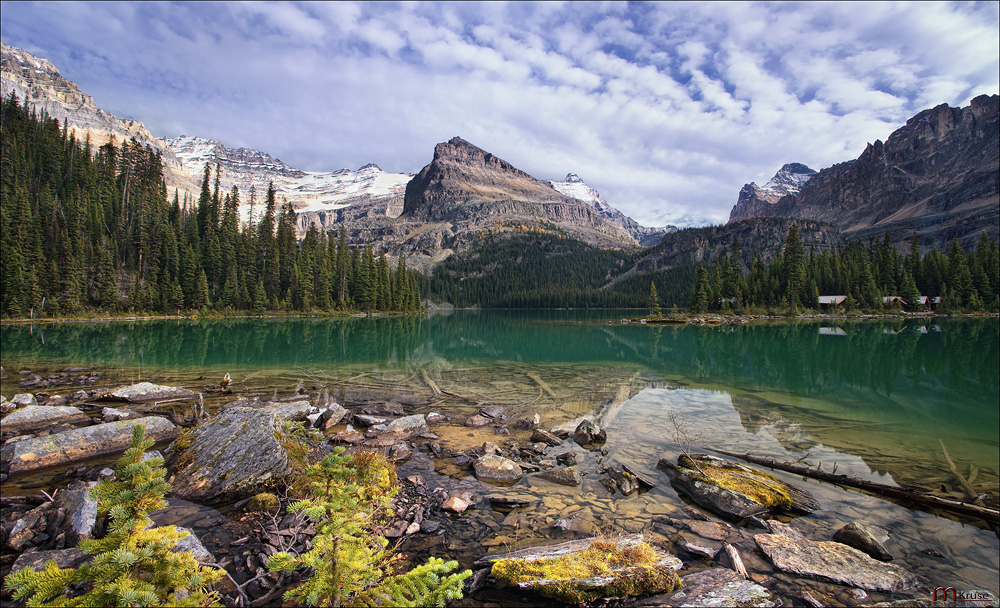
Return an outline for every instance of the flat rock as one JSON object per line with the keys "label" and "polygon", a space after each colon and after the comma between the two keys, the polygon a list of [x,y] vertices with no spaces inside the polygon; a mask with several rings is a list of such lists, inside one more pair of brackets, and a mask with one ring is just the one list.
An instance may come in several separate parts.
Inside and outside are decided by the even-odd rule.
{"label": "flat rock", "polygon": [[[778,480],[751,467],[706,455],[687,456],[680,455],[675,465],[666,458],[659,460],[658,467],[666,472],[674,488],[686,494],[696,503],[717,514],[737,520],[776,510],[804,513],[815,511],[819,506],[811,494],[804,490]],[[750,488],[742,492],[722,486],[709,479],[698,470],[699,465],[705,471],[719,470],[738,474],[741,484]],[[755,491],[776,496],[780,494],[786,502],[781,504],[765,504],[748,495]]]}
{"label": "flat rock", "polygon": [[487,497],[493,510],[505,513],[515,509],[527,506],[533,502],[524,498],[509,496],[489,495]]}
{"label": "flat rock", "polygon": [[19,432],[25,430],[38,428],[58,423],[76,424],[90,421],[90,417],[77,408],[70,406],[50,406],[30,405],[13,412],[0,421],[0,427],[5,432]]}
{"label": "flat rock", "polygon": [[217,503],[241,496],[248,496],[265,491],[271,487],[277,478],[289,471],[289,454],[276,436],[280,421],[298,415],[308,413],[308,402],[299,402],[299,407],[290,409],[289,404],[274,404],[268,407],[256,408],[234,407],[223,411],[216,417],[191,430],[191,444],[179,453],[179,460],[186,463],[176,476],[173,493],[177,497],[204,503]]}
{"label": "flat rock", "polygon": [[560,467],[547,470],[532,474],[532,477],[546,480],[555,483],[568,486],[579,486],[582,482],[582,476],[575,465],[570,467]]}
{"label": "flat rock", "polygon": [[847,545],[859,550],[880,561],[892,561],[893,557],[882,543],[888,541],[889,535],[886,530],[874,525],[856,521],[848,524],[839,529],[833,536],[833,540]]}
{"label": "flat rock", "polygon": [[120,388],[105,395],[102,399],[109,401],[123,401],[133,403],[138,403],[166,399],[183,399],[196,398],[198,393],[187,389],[155,384],[148,382],[141,382],[136,384]]}
{"label": "flat rock", "polygon": [[116,421],[138,416],[133,412],[116,408],[104,407],[102,410],[102,420],[105,422],[109,422]]}
{"label": "flat rock", "polygon": [[[558,557],[584,550],[590,546],[594,540],[593,538],[583,538],[556,544],[533,547],[500,554],[489,554],[480,558],[474,563],[474,567],[479,568],[487,566],[500,559],[537,559]],[[614,543],[620,548],[628,548],[637,546],[645,540],[642,534],[621,535]],[[672,569],[677,570],[683,568],[683,562],[676,557],[667,555],[664,559],[665,563],[669,563]]]}
{"label": "flat rock", "polygon": [[805,540],[805,536],[797,529],[788,524],[782,522],[778,520],[765,520],[765,524],[771,533],[785,536],[797,540]]}
{"label": "flat rock", "polygon": [[713,568],[685,576],[681,580],[681,589],[673,593],[651,597],[630,605],[633,606],[727,607],[731,606],[769,608],[780,605],[773,601],[768,590],[752,581],[745,580],[731,570],[724,568]]}
{"label": "flat rock", "polygon": [[123,452],[131,444],[133,428],[138,424],[145,424],[145,437],[157,441],[177,436],[178,428],[166,418],[154,416],[137,419],[100,424],[35,438],[31,438],[5,444],[0,452],[0,458],[11,474],[79,461],[90,458]]}
{"label": "flat rock", "polygon": [[495,483],[508,484],[514,483],[522,478],[523,474],[522,468],[516,463],[506,458],[492,454],[486,454],[475,461],[473,467],[477,478],[482,481]]}
{"label": "flat rock", "polygon": [[355,414],[354,417],[355,422],[361,426],[366,427],[365,428],[387,423],[387,418],[363,414]]}
{"label": "flat rock", "polygon": [[507,420],[510,416],[506,407],[496,405],[483,407],[479,410],[479,414],[497,420]]}
{"label": "flat rock", "polygon": [[463,512],[469,508],[470,504],[458,496],[452,496],[442,503],[442,509],[459,514]]}
{"label": "flat rock", "polygon": [[899,566],[878,561],[858,550],[841,543],[829,541],[818,542],[806,540],[796,540],[782,535],[758,534],[754,538],[757,545],[769,560],[780,570],[801,576],[810,576],[869,591],[896,592],[912,587],[917,583],[914,576]]}
{"label": "flat rock", "polygon": [[465,421],[464,425],[470,427],[480,427],[485,426],[492,423],[493,419],[486,416],[479,414],[470,417]]}

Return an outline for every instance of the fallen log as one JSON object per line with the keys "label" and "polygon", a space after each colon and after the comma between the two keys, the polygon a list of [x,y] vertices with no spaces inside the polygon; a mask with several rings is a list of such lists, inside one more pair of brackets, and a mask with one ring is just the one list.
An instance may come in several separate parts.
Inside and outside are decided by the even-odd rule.
{"label": "fallen log", "polygon": [[750,462],[756,464],[848,487],[869,491],[886,496],[909,501],[926,506],[934,507],[954,513],[981,519],[994,524],[1000,523],[1000,511],[959,501],[950,500],[897,487],[861,480],[841,474],[834,474],[795,464],[779,462],[771,459],[758,457],[715,449],[705,448],[710,451]]}

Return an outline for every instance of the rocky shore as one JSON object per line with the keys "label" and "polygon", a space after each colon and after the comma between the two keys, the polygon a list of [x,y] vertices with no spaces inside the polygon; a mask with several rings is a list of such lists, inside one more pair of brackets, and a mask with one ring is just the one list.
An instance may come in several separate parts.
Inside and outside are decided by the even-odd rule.
{"label": "rocky shore", "polygon": [[[906,605],[929,597],[935,581],[922,580],[902,564],[889,532],[859,518],[828,537],[806,522],[822,506],[808,489],[732,460],[696,454],[664,454],[654,470],[643,463],[620,461],[607,448],[607,432],[587,417],[554,427],[534,411],[488,404],[459,415],[427,411],[432,401],[422,396],[357,391],[341,395],[337,404],[324,387],[290,389],[284,398],[232,394],[228,386],[189,389],[145,382],[111,388],[91,388],[101,376],[95,369],[74,369],[45,376],[22,373],[24,392],[2,400],[0,477],[5,487],[0,505],[2,575],[54,559],[63,567],[80,564],[86,556],[76,547],[80,540],[103,535],[107,522],[96,517],[96,503],[88,490],[114,473],[108,466],[128,445],[133,426],[141,422],[162,452],[173,488],[168,508],[151,515],[158,525],[179,524],[191,533],[177,549],[193,551],[199,562],[224,568],[229,576],[217,587],[228,606],[260,606],[280,603],[280,594],[303,578],[304,573],[278,574],[267,571],[268,558],[279,551],[304,552],[316,530],[313,522],[288,510],[295,473],[338,446],[382,451],[396,463],[400,486],[391,517],[379,529],[409,564],[419,563],[431,555],[456,560],[475,571],[458,606],[566,604],[658,606]],[[597,548],[620,561],[587,578],[560,572],[592,561]],[[636,499],[664,485],[674,488],[681,503]],[[572,499],[583,488],[589,498],[586,505]]]}

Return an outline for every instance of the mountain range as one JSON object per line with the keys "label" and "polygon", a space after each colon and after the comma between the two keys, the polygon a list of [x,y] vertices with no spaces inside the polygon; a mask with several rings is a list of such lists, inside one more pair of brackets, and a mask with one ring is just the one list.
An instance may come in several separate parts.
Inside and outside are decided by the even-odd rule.
{"label": "mountain range", "polygon": [[[163,159],[168,190],[177,190],[181,198],[194,199],[198,194],[205,164],[221,169],[220,187],[226,190],[238,185],[241,195],[241,210],[244,221],[250,219],[250,194],[253,187],[257,201],[262,200],[269,183],[273,183],[279,200],[285,200],[296,210],[300,236],[313,224],[324,230],[338,223],[350,227],[352,240],[379,239],[380,235],[397,238],[401,230],[387,230],[385,219],[394,220],[404,212],[404,192],[414,175],[403,173],[389,173],[370,163],[354,171],[345,169],[329,172],[301,171],[264,152],[246,148],[229,148],[219,141],[193,136],[160,139],[153,136],[140,121],[119,119],[97,107],[92,98],[63,76],[49,61],[3,43],[2,48],[2,68],[0,90],[5,98],[13,93],[21,100],[27,99],[34,108],[66,124],[81,140],[89,136],[92,146],[132,138],[159,151]],[[535,190],[505,198],[530,205],[549,199],[578,207],[584,203],[577,213],[568,213],[566,208],[541,214],[580,234],[585,240],[614,248],[653,244],[675,227],[645,228],[613,207],[576,176],[563,182],[542,182],[529,176]],[[521,218],[531,221],[536,214],[534,207],[492,212],[491,217]],[[482,216],[472,221],[474,233]],[[407,250],[396,243],[392,250]],[[429,257],[440,257],[440,250]]]}
{"label": "mountain range", "polygon": [[727,225],[687,230],[643,227],[604,200],[599,193],[572,172],[562,180],[540,180],[459,137],[438,144],[429,163],[415,174],[385,172],[374,164],[328,172],[309,172],[296,169],[262,151],[227,147],[219,141],[191,136],[158,140],[139,121],[119,119],[106,112],[46,60],[3,44],[0,89],[5,98],[12,94],[59,121],[95,146],[134,137],[162,154],[168,188],[191,202],[197,197],[205,165],[221,170],[220,187],[239,186],[244,220],[249,217],[251,188],[260,202],[272,181],[280,198],[297,210],[297,230],[344,228],[351,243],[370,243],[393,256],[405,253],[414,266],[426,272],[456,252],[475,250],[488,237],[499,234],[546,234],[580,241],[588,246],[637,252],[640,247],[651,247],[624,276],[715,259],[738,237],[743,244],[744,264],[754,255],[771,256],[792,223],[799,224],[805,243],[828,248],[849,239],[888,235],[897,246],[916,233],[924,250],[956,238],[970,248],[983,231],[996,239],[1000,220],[1000,123],[998,119],[999,96],[979,96],[963,109],[942,105],[919,113],[885,140],[872,143],[857,158],[817,171],[801,163],[786,163],[764,187],[749,182],[739,192]]}

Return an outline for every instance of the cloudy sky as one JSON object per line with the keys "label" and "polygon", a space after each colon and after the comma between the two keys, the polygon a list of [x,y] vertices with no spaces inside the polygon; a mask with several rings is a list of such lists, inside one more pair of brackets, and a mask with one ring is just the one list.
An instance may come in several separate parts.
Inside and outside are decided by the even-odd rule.
{"label": "cloudy sky", "polygon": [[142,120],[155,136],[197,135],[265,151],[300,169],[325,171],[376,163],[389,172],[416,172],[431,160],[434,144],[458,135],[541,179],[558,179],[574,171],[612,203],[645,225],[699,225],[724,222],[744,182],[765,183],[784,162],[802,162],[816,169],[859,156],[867,142],[885,138],[916,112],[939,104],[966,105],[973,96],[1000,91],[1000,3],[808,3],[360,3],[40,3],[3,2],[0,33],[5,42],[46,58],[114,115]]}

